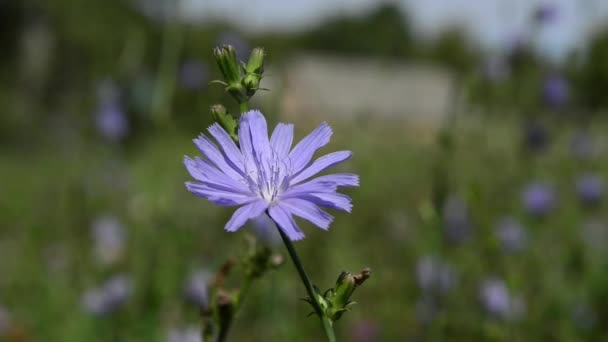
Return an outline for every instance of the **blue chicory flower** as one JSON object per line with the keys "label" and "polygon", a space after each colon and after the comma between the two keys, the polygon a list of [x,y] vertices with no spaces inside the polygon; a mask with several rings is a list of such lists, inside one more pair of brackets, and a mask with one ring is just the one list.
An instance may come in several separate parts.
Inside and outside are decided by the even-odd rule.
{"label": "blue chicory flower", "polygon": [[209,307],[209,285],[212,280],[213,276],[211,273],[205,270],[199,270],[194,272],[189,276],[184,285],[184,296],[187,301],[199,307],[204,308]]}
{"label": "blue chicory flower", "polygon": [[510,292],[503,280],[496,278],[488,278],[481,283],[480,290],[480,298],[483,308],[494,318],[510,320],[517,319],[523,315],[524,309],[524,301],[519,297],[514,297]]}
{"label": "blue chicory flower", "polygon": [[126,240],[124,228],[118,218],[112,215],[106,214],[96,218],[92,225],[92,235],[95,246],[94,252],[97,260],[100,264],[109,265],[116,263],[123,255],[125,251],[125,240]]}
{"label": "blue chicory flower", "polygon": [[273,220],[266,214],[263,214],[255,218],[251,219],[252,223],[252,229],[255,236],[259,242],[268,247],[276,247],[281,243],[281,239],[280,235],[276,229],[276,226]]}
{"label": "blue chicory flower", "polygon": [[464,198],[455,195],[451,195],[446,200],[442,209],[443,233],[448,242],[457,244],[462,243],[469,239],[472,234],[473,226],[470,217],[469,208],[467,203]]}
{"label": "blue chicory flower", "polygon": [[116,142],[121,140],[128,134],[128,123],[126,117],[120,104],[116,102],[112,102],[108,103],[101,103],[96,114],[96,125],[99,132],[103,137],[112,142]]}
{"label": "blue chicory flower", "polygon": [[449,290],[453,288],[456,282],[456,275],[451,266],[435,257],[429,256],[424,256],[417,261],[416,270],[416,275],[419,288],[426,293],[434,293],[445,294],[449,292]]}
{"label": "blue chicory flower", "polygon": [[169,342],[202,342],[202,336],[201,338],[200,328],[196,326],[189,326],[181,328],[173,328],[168,331],[166,341]]}
{"label": "blue chicory flower", "polygon": [[244,225],[246,221],[267,212],[285,234],[292,240],[304,239],[304,234],[293,219],[293,215],[303,218],[323,229],[327,229],[334,218],[318,207],[335,209],[350,212],[352,208],[351,199],[347,196],[336,192],[339,186],[359,186],[359,176],[352,174],[334,174],[311,178],[318,173],[347,160],[353,154],[349,151],[342,151],[331,153],[311,162],[314,153],[329,142],[333,130],[324,122],[292,149],[293,131],[293,124],[278,124],[269,140],[266,120],[260,111],[254,110],[242,114],[238,129],[239,147],[235,144],[226,131],[216,122],[207,129],[222,147],[223,152],[205,135],[201,134],[194,142],[207,159],[185,157],[184,163],[189,173],[196,181],[186,183],[187,189],[195,195],[205,198],[218,206],[240,206],[226,224],[225,229],[230,232],[236,231]]}
{"label": "blue chicory flower", "polygon": [[555,206],[555,194],[552,188],[546,184],[542,183],[530,183],[524,190],[522,194],[522,200],[524,208],[529,214],[540,217],[548,214]]}
{"label": "blue chicory flower", "polygon": [[525,230],[519,221],[513,218],[508,217],[500,220],[495,227],[495,232],[499,241],[502,250],[508,253],[512,253],[520,251],[525,248],[527,241],[527,235]]}
{"label": "blue chicory flower", "polygon": [[133,286],[131,278],[125,275],[117,275],[108,280],[100,286],[87,290],[82,297],[82,305],[85,311],[96,316],[103,316],[112,314],[121,308],[126,302],[133,292]]}
{"label": "blue chicory flower", "polygon": [[605,190],[605,185],[603,179],[597,175],[591,174],[582,174],[576,181],[576,192],[580,200],[583,204],[590,205],[595,205],[599,203],[603,197]]}
{"label": "blue chicory flower", "polygon": [[542,91],[543,98],[546,104],[552,107],[557,108],[561,107],[565,105],[569,99],[569,95],[570,91],[568,82],[563,77],[556,75],[552,75],[544,80]]}
{"label": "blue chicory flower", "polygon": [[125,112],[121,102],[120,89],[111,80],[107,80],[100,83],[98,87],[97,96],[98,107],[95,113],[95,123],[99,134],[109,141],[113,142],[117,142],[125,138],[129,130],[129,123]]}

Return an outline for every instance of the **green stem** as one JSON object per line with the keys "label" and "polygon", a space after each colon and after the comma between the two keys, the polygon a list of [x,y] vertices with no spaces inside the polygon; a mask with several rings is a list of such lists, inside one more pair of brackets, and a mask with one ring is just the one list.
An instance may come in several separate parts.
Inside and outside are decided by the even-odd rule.
{"label": "green stem", "polygon": [[335,342],[336,340],[331,320],[325,315],[324,311],[318,301],[312,283],[307,275],[291,241],[279,227],[278,223],[275,222],[277,228],[286,247],[291,258],[306,289],[308,295],[311,300],[314,310],[320,319],[325,333],[329,342]]}
{"label": "green stem", "polygon": [[249,111],[249,107],[247,102],[245,101],[246,102],[241,102],[239,105],[240,113],[242,114],[248,111]]}

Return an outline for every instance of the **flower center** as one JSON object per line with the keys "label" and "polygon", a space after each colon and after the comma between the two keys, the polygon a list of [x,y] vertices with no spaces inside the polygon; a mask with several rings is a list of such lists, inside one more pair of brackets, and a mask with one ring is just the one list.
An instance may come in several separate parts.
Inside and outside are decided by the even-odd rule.
{"label": "flower center", "polygon": [[251,190],[268,203],[273,203],[282,192],[287,188],[289,172],[288,161],[281,159],[273,150],[269,153],[265,154],[256,154],[253,159],[245,162],[245,166],[247,178],[246,180]]}

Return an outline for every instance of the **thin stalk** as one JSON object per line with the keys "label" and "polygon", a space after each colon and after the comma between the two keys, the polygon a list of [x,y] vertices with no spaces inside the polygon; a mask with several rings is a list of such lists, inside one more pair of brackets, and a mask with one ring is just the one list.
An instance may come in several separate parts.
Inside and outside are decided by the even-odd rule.
{"label": "thin stalk", "polygon": [[278,223],[275,222],[277,228],[286,247],[291,258],[306,289],[308,295],[311,300],[315,313],[319,316],[325,333],[329,342],[335,342],[336,340],[331,320],[325,316],[324,311],[318,301],[312,283],[304,269],[302,264],[292,242],[279,227]]}
{"label": "thin stalk", "polygon": [[246,102],[241,102],[239,105],[240,113],[242,114],[248,111],[249,111],[249,107],[247,102],[245,101]]}

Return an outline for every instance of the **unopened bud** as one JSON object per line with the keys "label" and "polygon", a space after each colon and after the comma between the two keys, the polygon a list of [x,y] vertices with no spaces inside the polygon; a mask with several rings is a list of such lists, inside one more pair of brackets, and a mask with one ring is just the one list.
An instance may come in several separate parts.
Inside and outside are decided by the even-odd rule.
{"label": "unopened bud", "polygon": [[350,306],[354,304],[350,299],[356,288],[365,282],[371,275],[371,270],[368,268],[364,268],[361,272],[354,274],[347,272],[342,272],[336,282],[336,288],[328,290],[325,295],[325,298],[329,305],[326,311],[327,316],[333,321],[338,320],[344,312],[348,311]]}
{"label": "unopened bud", "polygon": [[220,104],[215,105],[211,106],[210,110],[213,120],[219,124],[232,138],[236,142],[238,142],[238,138],[237,129],[238,125],[235,119],[228,112],[224,106]]}
{"label": "unopened bud", "polygon": [[245,68],[246,73],[251,74],[257,74],[261,76],[264,71],[264,60],[265,54],[263,48],[259,47],[253,49]]}
{"label": "unopened bud", "polygon": [[248,96],[252,97],[259,88],[261,80],[263,76],[264,68],[264,50],[260,47],[256,47],[252,52],[247,63],[244,68],[245,70],[245,75],[243,79],[242,83],[246,90]]}
{"label": "unopened bud", "polygon": [[218,47],[214,49],[214,55],[218,66],[224,79],[224,82],[218,82],[225,85],[228,92],[240,103],[246,102],[248,98],[246,90],[242,83],[242,75],[241,71],[234,47],[226,45],[220,48]]}

